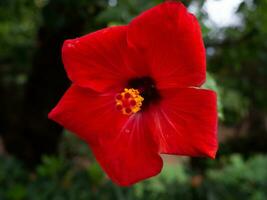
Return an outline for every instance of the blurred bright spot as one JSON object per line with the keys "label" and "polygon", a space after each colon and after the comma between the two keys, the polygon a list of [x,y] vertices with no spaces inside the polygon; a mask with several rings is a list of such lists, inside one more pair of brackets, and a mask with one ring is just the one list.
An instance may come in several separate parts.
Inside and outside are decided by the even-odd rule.
{"label": "blurred bright spot", "polygon": [[220,27],[237,25],[240,24],[241,20],[241,18],[235,13],[238,7],[243,0],[207,0],[204,7],[205,10],[208,14],[212,23],[215,25]]}
{"label": "blurred bright spot", "polygon": [[117,3],[117,0],[109,0],[108,2],[109,6],[113,7],[117,5],[118,1]]}

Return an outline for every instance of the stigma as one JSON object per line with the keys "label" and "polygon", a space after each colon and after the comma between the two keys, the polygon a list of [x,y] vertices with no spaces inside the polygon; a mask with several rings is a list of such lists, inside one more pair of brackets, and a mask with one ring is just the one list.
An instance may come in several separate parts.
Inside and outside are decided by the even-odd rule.
{"label": "stigma", "polygon": [[116,95],[115,99],[116,103],[116,109],[122,112],[122,113],[126,115],[130,115],[136,113],[141,110],[142,104],[142,103],[144,100],[144,99],[140,94],[139,90],[137,89],[129,88],[131,89],[125,88],[124,91]]}

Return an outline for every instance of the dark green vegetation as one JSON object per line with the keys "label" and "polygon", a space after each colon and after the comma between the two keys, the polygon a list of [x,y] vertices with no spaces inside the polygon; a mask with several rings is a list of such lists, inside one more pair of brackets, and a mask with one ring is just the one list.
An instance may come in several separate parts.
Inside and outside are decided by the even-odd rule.
{"label": "dark green vegetation", "polygon": [[[61,143],[59,156],[44,156],[41,163],[36,168],[35,174],[31,172],[24,167],[22,163],[12,158],[6,158],[0,157],[0,199],[17,200],[45,200],[49,199],[56,200],[85,200],[89,199],[102,200],[110,199],[127,200],[164,200],[175,199],[192,200],[190,199],[227,200],[245,199],[254,200],[264,200],[267,195],[267,172],[266,168],[267,164],[267,155],[256,155],[244,160],[240,154],[234,154],[228,157],[223,156],[215,162],[209,162],[209,168],[202,174],[191,167],[189,162],[184,160],[179,164],[171,164],[167,165],[159,176],[127,188],[121,188],[111,183],[105,176],[97,164],[93,162],[88,161],[88,150],[86,145],[80,142],[71,135],[66,133],[64,139]],[[74,147],[78,147],[73,151]]]}
{"label": "dark green vegetation", "polygon": [[104,175],[85,146],[67,134],[62,135],[62,128],[47,119],[47,113],[62,95],[69,84],[61,63],[60,50],[63,41],[106,26],[127,23],[141,11],[161,2],[160,0],[149,1],[141,0],[119,0],[117,5],[113,7],[114,0],[28,0],[0,0],[0,136],[9,155],[1,152],[2,146],[0,145],[0,200],[83,199],[186,199],[233,200],[238,199],[261,200],[267,199],[267,159],[266,155],[267,149],[267,94],[266,90],[267,84],[267,0],[243,0],[236,12],[242,17],[242,23],[234,27],[213,28],[206,26],[207,14],[203,9],[203,0],[183,1],[188,5],[194,2],[201,25],[208,54],[208,70],[209,74],[206,86],[217,90],[220,95],[219,103],[220,115],[220,132],[221,146],[217,160],[213,161],[206,159],[194,159],[183,161],[178,164],[169,164],[159,177],[146,181],[131,188],[119,188],[113,185]]}

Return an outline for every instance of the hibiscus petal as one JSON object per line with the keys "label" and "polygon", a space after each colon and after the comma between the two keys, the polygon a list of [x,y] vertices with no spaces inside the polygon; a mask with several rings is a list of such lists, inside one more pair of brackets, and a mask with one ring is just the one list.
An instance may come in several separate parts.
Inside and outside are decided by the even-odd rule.
{"label": "hibiscus petal", "polygon": [[179,2],[166,2],[168,3],[163,3],[145,12],[133,20],[129,25],[127,36],[129,46],[135,46],[148,61],[152,75],[156,79],[158,87],[162,89],[165,88],[192,86],[199,86],[203,84],[205,80],[206,63],[205,50],[201,34],[200,27],[195,16],[187,12],[187,11],[183,4]]}
{"label": "hibiscus petal", "polygon": [[123,84],[128,78],[133,76],[131,69],[127,67],[126,56],[127,49],[126,34],[127,26],[118,26],[104,29],[75,39],[67,40],[63,43],[62,54],[63,62],[69,78],[75,83],[84,87],[88,87],[97,91],[105,91],[115,86],[113,85]]}
{"label": "hibiscus petal", "polygon": [[137,182],[144,179],[157,175],[161,171],[163,163],[161,157],[159,156],[157,143],[151,138],[153,138],[147,126],[148,124],[146,119],[145,114],[136,114],[129,118],[129,119],[122,128],[118,136],[114,140],[104,143],[97,145],[91,145],[93,151],[97,159],[103,168],[107,173],[112,180],[118,184],[122,186],[128,186]]}
{"label": "hibiscus petal", "polygon": [[[117,93],[116,91],[101,94],[92,90],[85,88],[80,87],[74,84],[67,90],[67,91],[54,109],[50,112],[48,117],[53,120],[57,122],[69,130],[75,133],[80,137],[86,141],[95,142],[97,143],[99,139],[102,139],[112,137],[112,135],[105,133],[112,130],[115,119],[116,121],[116,125],[121,126],[127,118],[116,110],[115,105],[115,97]],[[104,132],[100,135],[96,135],[100,131]]]}
{"label": "hibiscus petal", "polygon": [[138,114],[127,116],[116,110],[115,105],[115,92],[101,94],[75,85],[73,85],[66,93],[59,103],[49,114],[49,118],[57,122],[76,134],[87,142],[93,150],[94,154],[102,167],[113,181],[124,186],[132,184],[146,178],[156,175],[161,171],[162,165],[162,160],[158,153],[158,145],[153,139],[146,124],[148,124],[145,114]]}
{"label": "hibiscus petal", "polygon": [[151,123],[156,137],[157,137],[160,144],[160,152],[166,154],[172,154],[194,156],[207,156],[215,159],[215,157],[218,146],[217,141],[217,119],[216,96],[215,92],[208,90],[192,88],[187,88],[183,89],[178,89],[162,91],[163,99],[164,99],[159,107],[152,109],[154,123]]}

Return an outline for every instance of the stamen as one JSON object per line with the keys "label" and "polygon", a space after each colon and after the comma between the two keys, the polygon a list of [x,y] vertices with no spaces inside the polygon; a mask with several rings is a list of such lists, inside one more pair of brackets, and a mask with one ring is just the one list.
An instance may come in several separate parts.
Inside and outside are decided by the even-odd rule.
{"label": "stamen", "polygon": [[121,111],[123,108],[124,107],[120,104],[117,104],[116,106],[117,110]]}
{"label": "stamen", "polygon": [[115,96],[116,106],[117,110],[121,111],[122,113],[126,115],[130,115],[136,113],[141,110],[142,103],[144,100],[144,99],[140,94],[140,93],[137,89],[129,88],[131,89],[125,88],[123,92]]}
{"label": "stamen", "polygon": [[120,94],[119,93],[116,97],[117,100],[121,100],[122,99],[122,95]]}
{"label": "stamen", "polygon": [[127,92],[124,94],[124,98],[128,99],[129,98],[131,97],[131,94]]}
{"label": "stamen", "polygon": [[131,100],[130,103],[131,106],[135,106],[136,105],[136,101],[135,100]]}

